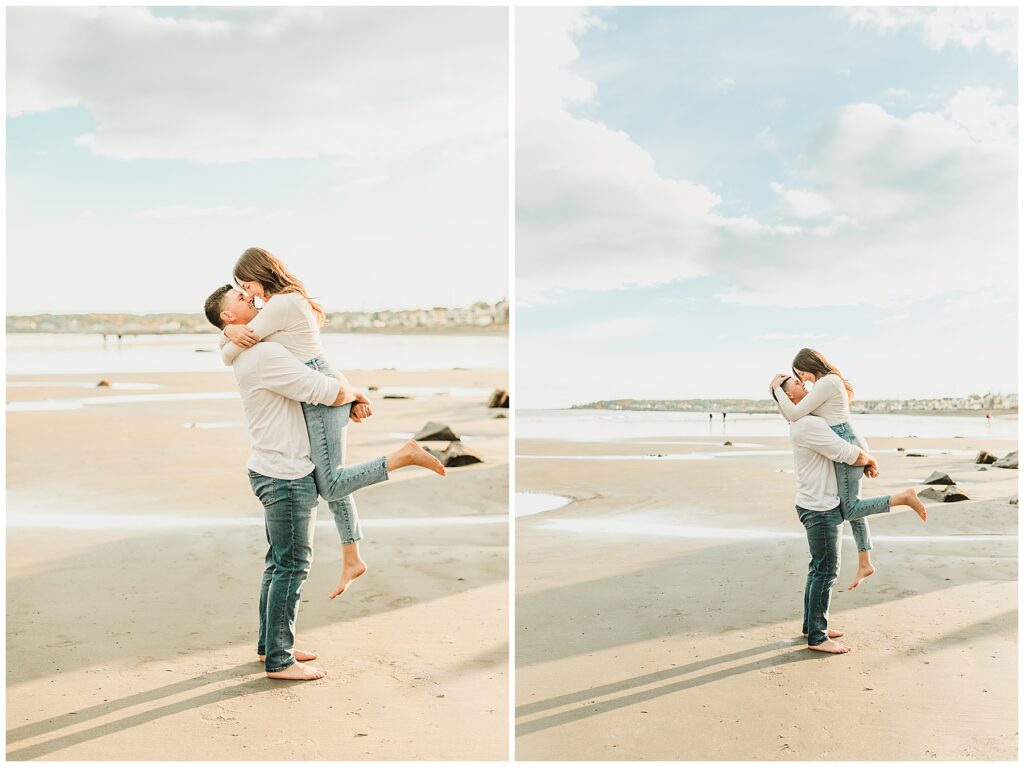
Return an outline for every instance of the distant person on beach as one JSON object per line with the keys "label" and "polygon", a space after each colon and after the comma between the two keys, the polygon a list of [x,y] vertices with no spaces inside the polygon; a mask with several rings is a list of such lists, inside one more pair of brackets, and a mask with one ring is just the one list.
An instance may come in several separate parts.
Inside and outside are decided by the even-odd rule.
{"label": "distant person on beach", "polygon": [[[809,415],[790,422],[789,429],[794,458],[796,489],[796,510],[806,532],[811,557],[805,588],[802,633],[807,639],[808,649],[835,654],[850,652],[851,647],[836,640],[844,634],[828,628],[829,612],[832,590],[839,571],[843,519],[837,485],[837,475],[833,463],[866,468],[869,476],[877,476],[877,464],[871,456],[857,445],[845,440],[829,427],[823,418]],[[773,395],[780,404],[783,398],[795,405],[808,396],[803,382],[786,376],[779,385],[773,380]]]}
{"label": "distant person on beach", "polygon": [[[336,372],[323,355],[320,332],[325,316],[323,309],[310,298],[302,282],[295,278],[278,258],[262,248],[248,248],[238,259],[233,270],[234,281],[248,297],[261,299],[265,305],[251,320],[226,325],[221,342],[223,361],[229,365],[243,350],[267,339],[278,342],[297,359],[311,368],[340,379],[347,388],[351,386],[343,374]],[[341,540],[342,566],[337,586],[329,597],[333,599],[344,592],[352,581],[365,573],[368,567],[360,554],[359,541],[363,538],[354,499],[350,496],[340,496],[329,491],[335,469],[344,466],[348,420],[359,421],[360,405],[354,404],[353,409],[324,407],[313,403],[303,403],[302,407],[309,434],[315,468],[314,478],[321,496],[328,501]],[[446,473],[439,461],[420,450],[431,462],[422,464],[442,475]]]}
{"label": "distant person on beach", "polygon": [[[373,415],[369,400],[346,382],[301,363],[281,344],[266,341],[237,354],[231,364],[238,385],[252,451],[247,464],[252,489],[264,506],[267,546],[259,600],[259,631],[257,650],[268,677],[300,681],[322,678],[327,672],[304,663],[316,659],[315,653],[294,650],[295,629],[301,589],[311,566],[318,493],[329,501],[345,497],[359,489],[388,479],[391,471],[415,464],[444,475],[444,467],[411,439],[391,454],[374,458],[347,468],[315,467],[309,431],[303,408],[309,402],[357,421]],[[212,292],[205,305],[206,317],[218,328],[253,322],[257,315],[253,300],[228,284]]]}
{"label": "distant person on beach", "polygon": [[[853,388],[820,352],[807,348],[802,348],[792,362],[793,373],[801,383],[811,382],[813,386],[810,392],[800,396],[799,403],[786,396],[780,384],[789,377],[784,374],[777,374],[771,384],[771,392],[787,421],[794,422],[810,414],[822,418],[838,436],[868,452],[868,445],[854,430],[850,422],[850,401],[853,395]],[[842,515],[850,524],[858,550],[858,568],[855,576],[848,588],[853,590],[876,571],[870,557],[871,543],[870,530],[865,516],[889,511],[893,505],[908,505],[925,521],[926,511],[915,490],[910,488],[893,495],[860,499],[860,484],[865,470],[838,461],[835,466]]]}

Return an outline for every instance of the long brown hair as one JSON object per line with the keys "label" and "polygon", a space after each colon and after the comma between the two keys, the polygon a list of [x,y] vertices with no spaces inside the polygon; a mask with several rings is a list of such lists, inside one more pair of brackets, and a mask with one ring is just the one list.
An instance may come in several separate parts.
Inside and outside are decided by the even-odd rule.
{"label": "long brown hair", "polygon": [[326,320],[325,312],[320,305],[311,299],[302,282],[293,276],[279,259],[264,249],[253,247],[245,250],[234,265],[233,276],[237,283],[253,281],[259,283],[268,297],[278,294],[289,293],[298,293],[306,299],[321,325],[325,324]]}
{"label": "long brown hair", "polygon": [[818,351],[808,348],[802,348],[795,357],[792,363],[794,374],[798,377],[798,372],[807,372],[815,376],[815,380],[829,374],[835,374],[842,380],[851,401],[854,395],[853,387],[842,375],[839,370],[829,363],[825,357]]}

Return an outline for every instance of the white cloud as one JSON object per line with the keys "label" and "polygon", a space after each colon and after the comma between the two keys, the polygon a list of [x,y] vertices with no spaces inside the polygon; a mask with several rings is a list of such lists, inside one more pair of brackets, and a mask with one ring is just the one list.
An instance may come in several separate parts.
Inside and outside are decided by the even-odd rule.
{"label": "white cloud", "polygon": [[924,44],[935,50],[941,50],[947,45],[953,44],[973,49],[979,45],[983,45],[998,53],[1009,53],[1015,56],[1017,52],[1017,7],[983,7],[969,6],[928,8],[918,7],[861,7],[839,9],[855,25],[869,25],[890,33],[911,25],[919,26]]}
{"label": "white cloud", "polygon": [[346,193],[352,191],[357,191],[363,188],[384,184],[389,181],[389,177],[385,175],[380,174],[376,175],[355,179],[329,187],[329,191],[336,193]]}
{"label": "white cloud", "polygon": [[734,79],[730,78],[724,78],[717,81],[716,86],[719,91],[724,94],[727,94],[733,90],[736,83]]}
{"label": "white cloud", "polygon": [[726,284],[721,301],[786,306],[864,305],[887,306],[963,290],[1002,290],[1016,273],[1016,111],[997,90],[967,87],[936,109],[898,118],[874,103],[850,104],[836,111],[808,140],[790,169],[794,185],[775,184],[789,219],[771,225],[750,216],[728,218],[719,212],[720,197],[705,186],[658,175],[653,158],[626,134],[595,121],[573,117],[568,105],[597,98],[596,86],[570,70],[578,54],[573,40],[592,18],[577,9],[524,8],[517,14],[520,51],[517,84],[517,291],[520,299],[532,303],[572,289],[612,289],[714,274]]}
{"label": "white cloud", "polygon": [[787,189],[779,183],[772,182],[769,187],[782,197],[786,203],[791,214],[799,218],[816,218],[830,211],[832,207],[826,199],[813,191],[797,189]]}
{"label": "white cloud", "polygon": [[276,8],[191,9],[187,18],[161,17],[142,7],[72,8],[12,8],[7,15],[7,114],[13,116],[81,104],[95,119],[96,129],[77,141],[99,155],[121,159],[164,158],[234,163],[254,159],[332,157],[353,165],[367,165],[389,158],[409,156],[426,147],[502,139],[507,131],[507,58],[494,53],[507,45],[506,12],[499,8]]}
{"label": "white cloud", "polygon": [[593,98],[596,86],[569,69],[578,56],[573,36],[599,22],[594,15],[580,9],[521,7],[517,12],[517,219],[517,296],[531,302],[560,289],[617,287],[628,284],[652,284],[701,274],[696,255],[707,246],[707,217],[720,199],[706,187],[659,176],[652,157],[622,132],[595,121],[573,118],[567,107]]}
{"label": "white cloud", "polygon": [[166,219],[212,217],[242,217],[255,214],[255,208],[242,208],[231,206],[203,207],[188,205],[169,205],[135,212],[135,217],[141,219]]}
{"label": "white cloud", "polygon": [[965,89],[940,112],[920,112],[901,119],[872,104],[852,104],[840,110],[813,138],[800,173],[810,186],[832,204],[836,216],[825,226],[783,233],[748,230],[720,251],[719,261],[732,286],[724,295],[731,301],[799,306],[854,304],[886,305],[964,290],[999,290],[1016,275],[1016,144],[1012,108],[995,102],[998,94],[982,89]]}

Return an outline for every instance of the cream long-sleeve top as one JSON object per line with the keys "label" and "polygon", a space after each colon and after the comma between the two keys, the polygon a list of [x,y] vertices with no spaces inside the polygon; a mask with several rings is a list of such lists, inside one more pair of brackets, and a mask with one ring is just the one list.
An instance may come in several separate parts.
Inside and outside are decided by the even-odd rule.
{"label": "cream long-sleeve top", "polygon": [[[297,293],[281,293],[270,297],[257,315],[247,325],[262,341],[271,340],[279,344],[301,361],[307,361],[323,354],[318,322],[307,299]],[[231,365],[243,349],[229,340],[222,334],[220,341],[222,358],[226,365]]]}
{"label": "cream long-sleeve top", "polygon": [[[817,380],[809,392],[798,404],[794,405],[779,385],[774,390],[779,408],[788,421],[793,422],[807,415],[814,415],[820,417],[830,426],[846,423],[850,423],[850,409],[848,393],[841,377],[834,374],[829,374]],[[868,450],[867,442],[853,429],[860,449]]]}

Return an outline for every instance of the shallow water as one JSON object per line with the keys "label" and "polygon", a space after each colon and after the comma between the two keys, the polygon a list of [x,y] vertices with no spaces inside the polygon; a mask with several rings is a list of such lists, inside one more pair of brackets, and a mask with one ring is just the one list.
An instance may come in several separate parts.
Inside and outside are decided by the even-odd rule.
{"label": "shallow water", "polygon": [[[231,527],[264,527],[264,517],[202,517],[169,515],[66,513],[44,513],[8,512],[6,523],[8,529],[43,529],[96,530],[103,529],[134,530],[201,529]],[[507,517],[503,515],[479,515],[471,516],[388,518],[360,518],[360,524],[369,529],[469,526],[497,524],[507,524]],[[317,520],[317,526],[335,528],[334,520]]]}
{"label": "shallow water", "polygon": [[[109,335],[105,343],[101,335],[8,333],[6,337],[6,368],[9,375],[84,373],[95,374],[164,372],[224,372],[229,369],[221,362],[216,333],[126,336],[119,342]],[[408,335],[344,333],[327,333],[322,336],[324,355],[338,370],[446,370],[456,368],[505,370],[508,366],[508,339],[504,336]]]}
{"label": "shallow water", "polygon": [[[648,536],[671,538],[728,540],[780,540],[784,539],[805,540],[807,536],[803,530],[783,531],[742,527],[732,528],[702,527],[664,523],[656,523],[620,517],[613,519],[569,519],[547,518],[537,521],[536,525],[552,532],[583,533],[621,537]],[[1019,536],[1002,534],[982,535],[883,535],[872,532],[873,541],[895,543],[1016,541]]]}
{"label": "shallow water", "polygon": [[[516,410],[516,438],[585,442],[655,440],[662,438],[716,438],[722,441],[739,437],[788,437],[788,425],[779,414],[730,414],[723,420],[717,412],[710,421],[706,413],[592,410]],[[877,437],[966,438],[1017,439],[1017,420],[1000,418],[987,422],[981,413],[976,416],[874,414],[853,416],[852,425],[866,439]]]}
{"label": "shallow water", "polygon": [[515,496],[515,516],[518,517],[542,513],[556,509],[571,503],[573,499],[568,497],[552,494],[517,492]]}

